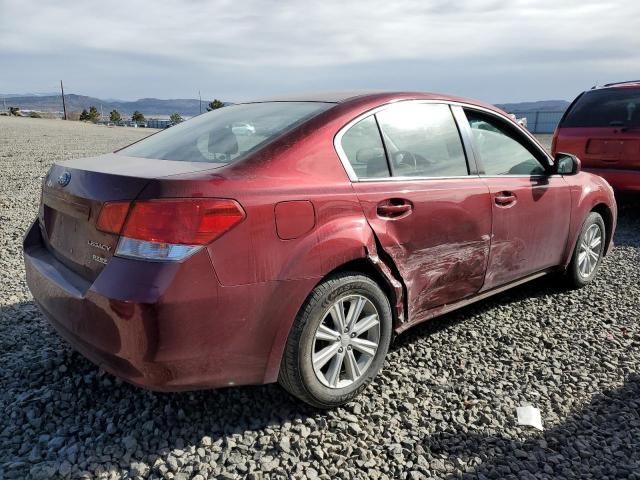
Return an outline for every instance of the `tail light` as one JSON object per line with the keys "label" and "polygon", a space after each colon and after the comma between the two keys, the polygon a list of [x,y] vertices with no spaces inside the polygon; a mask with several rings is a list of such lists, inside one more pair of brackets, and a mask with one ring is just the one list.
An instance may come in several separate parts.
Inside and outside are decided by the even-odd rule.
{"label": "tail light", "polygon": [[100,212],[96,227],[99,230],[106,232],[119,234],[122,229],[125,220],[130,207],[130,202],[110,202],[105,204],[104,204]]}
{"label": "tail light", "polygon": [[243,209],[236,201],[229,199],[159,199],[157,200],[137,201],[131,204],[127,202],[113,202],[105,204],[98,219],[97,227],[101,230],[122,235],[116,251],[117,256],[173,261],[182,260],[216,239],[246,218]]}

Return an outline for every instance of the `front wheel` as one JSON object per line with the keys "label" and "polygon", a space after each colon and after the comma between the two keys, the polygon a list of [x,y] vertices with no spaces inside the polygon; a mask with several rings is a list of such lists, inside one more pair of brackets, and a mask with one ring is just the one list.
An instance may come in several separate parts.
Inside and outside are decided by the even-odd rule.
{"label": "front wheel", "polygon": [[280,384],[293,395],[310,405],[321,408],[329,408],[345,404],[357,396],[381,369],[391,339],[392,317],[388,299],[377,283],[368,277],[357,273],[344,273],[326,279],[313,290],[298,314],[287,341],[279,377]]}
{"label": "front wheel", "polygon": [[595,212],[591,212],[585,221],[577,241],[572,259],[567,272],[567,278],[571,286],[578,288],[585,286],[594,279],[604,255],[606,238],[606,229],[602,216]]}

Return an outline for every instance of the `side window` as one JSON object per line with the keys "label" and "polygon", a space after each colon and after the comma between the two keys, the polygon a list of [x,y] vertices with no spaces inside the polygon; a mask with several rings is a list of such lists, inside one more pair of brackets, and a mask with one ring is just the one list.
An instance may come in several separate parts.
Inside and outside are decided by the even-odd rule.
{"label": "side window", "polygon": [[537,157],[539,154],[532,151],[515,138],[513,133],[497,119],[471,110],[465,110],[479,155],[483,166],[485,175],[540,175],[545,174],[545,169]]}
{"label": "side window", "polygon": [[341,145],[349,162],[354,170],[358,178],[374,178],[389,177],[390,174],[384,149],[376,121],[373,114],[356,123],[345,132],[341,140]]}
{"label": "side window", "polygon": [[468,175],[467,162],[459,133],[449,106],[444,104],[403,103],[392,106],[376,114],[382,133],[394,176],[446,177]]}

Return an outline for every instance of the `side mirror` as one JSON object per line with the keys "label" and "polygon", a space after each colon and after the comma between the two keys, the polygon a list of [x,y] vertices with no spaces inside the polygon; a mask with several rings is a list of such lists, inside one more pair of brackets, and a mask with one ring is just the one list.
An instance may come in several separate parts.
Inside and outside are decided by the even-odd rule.
{"label": "side mirror", "polygon": [[558,152],[555,157],[555,161],[556,173],[563,175],[574,175],[578,174],[581,170],[581,162],[576,156],[571,154]]}

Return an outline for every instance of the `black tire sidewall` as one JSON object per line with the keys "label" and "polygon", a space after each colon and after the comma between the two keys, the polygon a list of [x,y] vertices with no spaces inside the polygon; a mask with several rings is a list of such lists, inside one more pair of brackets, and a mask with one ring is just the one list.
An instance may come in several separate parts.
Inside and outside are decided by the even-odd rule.
{"label": "black tire sidewall", "polygon": [[[305,324],[300,338],[298,354],[300,375],[305,389],[316,402],[329,406],[344,403],[358,395],[381,369],[390,343],[392,327],[392,317],[388,299],[376,283],[364,276],[349,276],[337,280],[336,286],[324,294],[311,308],[310,312],[305,320]],[[371,301],[377,310],[380,322],[380,342],[374,358],[366,373],[359,379],[348,387],[332,389],[323,385],[317,377],[312,365],[312,351],[315,332],[327,311],[339,298],[354,294],[363,295]]]}

